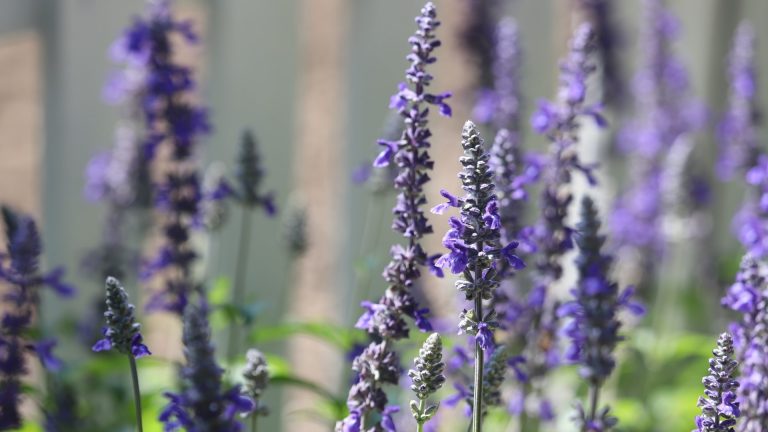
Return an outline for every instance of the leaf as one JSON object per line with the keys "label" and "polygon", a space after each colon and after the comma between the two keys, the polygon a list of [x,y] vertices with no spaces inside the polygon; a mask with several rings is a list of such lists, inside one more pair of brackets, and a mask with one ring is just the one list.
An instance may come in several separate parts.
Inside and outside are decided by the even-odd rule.
{"label": "leaf", "polygon": [[229,303],[231,296],[231,281],[229,277],[223,276],[219,276],[213,283],[208,295],[209,300],[211,304],[220,304]]}
{"label": "leaf", "polygon": [[309,391],[321,397],[336,407],[344,407],[345,403],[344,399],[337,396],[317,383],[305,379],[289,373],[287,374],[279,374],[271,375],[269,381],[270,385],[284,385],[298,387]]}
{"label": "leaf", "polygon": [[282,340],[295,335],[306,335],[315,337],[336,347],[345,353],[352,349],[355,343],[363,340],[362,335],[360,331],[326,323],[288,323],[272,326],[263,326],[256,329],[250,334],[250,340],[252,343],[259,344],[277,340]]}

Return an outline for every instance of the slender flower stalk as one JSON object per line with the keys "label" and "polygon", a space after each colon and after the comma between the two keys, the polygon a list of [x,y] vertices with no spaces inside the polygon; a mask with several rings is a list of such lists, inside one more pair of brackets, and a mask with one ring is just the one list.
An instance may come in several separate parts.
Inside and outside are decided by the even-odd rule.
{"label": "slender flower stalk", "polygon": [[458,174],[466,196],[456,197],[444,190],[440,192],[449,201],[433,208],[433,212],[439,214],[451,207],[460,208],[461,218],[453,217],[449,219],[450,228],[443,239],[443,245],[450,251],[438,259],[437,265],[449,268],[453,274],[463,274],[456,283],[456,287],[474,307],[469,310],[463,310],[459,325],[460,331],[476,337],[472,432],[482,431],[484,352],[494,348],[493,330],[499,325],[495,320],[495,311],[484,312],[483,301],[490,300],[499,285],[497,267],[504,260],[514,269],[524,268],[524,262],[514,254],[517,242],[501,245],[501,226],[497,199],[488,162],[490,156],[486,151],[476,126],[470,121],[466,121],[462,133],[462,147],[465,153],[459,160],[464,169]]}
{"label": "slender flower stalk", "polygon": [[702,414],[696,417],[695,421],[696,425],[694,432],[735,432],[735,427],[740,414],[740,407],[735,392],[740,385],[734,378],[738,364],[733,358],[734,354],[733,340],[730,334],[724,333],[718,339],[717,346],[713,351],[713,357],[709,362],[709,373],[703,378],[702,382],[705,388],[705,396],[699,398],[697,405],[701,408]]}
{"label": "slender flower stalk", "polygon": [[238,432],[242,430],[242,426],[236,417],[238,413],[250,413],[256,405],[250,398],[242,395],[240,387],[236,386],[228,390],[222,389],[222,369],[216,364],[214,347],[211,342],[207,306],[202,304],[189,306],[185,311],[184,317],[183,340],[186,363],[181,369],[182,390],[178,393],[165,393],[168,403],[160,414],[159,419],[165,426],[165,431],[185,430],[189,432]]}
{"label": "slender flower stalk", "polygon": [[138,374],[135,359],[152,354],[144,344],[140,329],[140,324],[136,321],[134,313],[135,305],[128,303],[128,296],[124,288],[116,278],[108,277],[106,281],[106,311],[104,315],[106,322],[104,329],[104,338],[98,341],[92,348],[94,352],[107,351],[113,349],[128,356],[131,373],[137,424],[139,432],[143,431],[141,400],[141,394],[139,384]]}
{"label": "slender flower stalk", "polygon": [[579,273],[578,285],[572,292],[575,299],[562,305],[558,312],[561,316],[570,318],[563,332],[571,339],[571,344],[565,355],[567,361],[580,365],[580,376],[588,383],[590,391],[590,399],[585,409],[580,403],[576,420],[582,432],[599,431],[610,431],[618,421],[610,416],[608,407],[600,408],[598,398],[601,387],[615,367],[614,349],[623,338],[619,333],[621,323],[618,319],[619,312],[625,308],[636,314],[643,313],[643,307],[631,300],[634,289],[629,287],[620,293],[617,284],[608,278],[613,258],[603,251],[605,237],[599,233],[601,225],[594,203],[589,197],[585,197],[581,204],[581,219],[575,234],[575,240],[578,246],[579,254],[576,263]]}
{"label": "slender flower stalk", "polygon": [[768,421],[768,366],[765,361],[768,356],[768,283],[766,283],[764,266],[748,254],[743,259],[735,282],[729,288],[721,303],[726,307],[741,314],[741,319],[729,327],[733,335],[736,357],[741,366],[739,377],[740,385],[737,392],[737,397],[742,413],[742,420],[736,429],[740,432],[758,432],[763,430]]}
{"label": "slender flower stalk", "polygon": [[191,68],[176,63],[172,40],[177,36],[185,43],[197,43],[197,38],[188,22],[177,21],[171,16],[169,0],[157,0],[149,3],[146,17],[138,18],[113,48],[113,52],[121,54],[127,61],[141,61],[146,63],[147,69],[141,77],[145,90],[142,95],[143,153],[146,159],[153,159],[161,146],[167,148],[170,159],[167,171],[157,185],[154,192],[158,212],[162,217],[163,242],[156,254],[145,266],[142,278],[163,277],[164,288],[153,295],[148,304],[150,310],[164,310],[181,315],[193,291],[199,288],[192,277],[192,267],[198,256],[191,242],[191,229],[199,215],[202,194],[195,156],[197,144],[201,135],[209,131],[206,110],[191,102],[191,94],[196,85]]}
{"label": "slender flower stalk", "polygon": [[636,76],[634,91],[636,103],[636,116],[619,135],[619,146],[631,162],[629,166],[628,187],[618,199],[611,220],[612,236],[622,255],[635,256],[638,276],[644,282],[653,275],[658,256],[665,251],[666,236],[663,228],[665,196],[670,195],[670,186],[676,186],[682,182],[668,182],[667,164],[670,158],[679,153],[679,148],[691,145],[685,138],[703,122],[702,110],[690,102],[688,95],[689,84],[685,68],[672,54],[670,46],[679,33],[679,24],[676,19],[664,6],[664,0],[645,0],[641,46],[640,70]]}
{"label": "slender flower stalk", "polygon": [[438,411],[439,403],[428,405],[428,398],[440,389],[445,381],[444,370],[446,365],[442,360],[442,342],[438,333],[433,333],[426,340],[414,361],[414,369],[409,370],[408,374],[412,381],[411,389],[416,395],[419,402],[411,401],[410,407],[417,424],[417,432],[423,432],[424,426]]}
{"label": "slender flower stalk", "polygon": [[379,303],[363,302],[364,312],[355,327],[366,330],[372,341],[352,362],[357,379],[350,390],[347,403],[351,413],[336,425],[336,431],[351,432],[368,429],[368,423],[377,428],[391,429],[391,414],[396,407],[387,407],[388,399],[382,387],[386,384],[396,385],[401,371],[399,359],[393,346],[396,341],[407,337],[409,330],[405,317],[410,317],[421,331],[432,331],[431,325],[426,317],[428,310],[420,307],[411,291],[413,284],[420,278],[422,266],[428,266],[434,274],[443,274],[432,263],[437,257],[429,257],[420,244],[422,238],[433,231],[421,208],[426,202],[423,188],[429,179],[428,172],[433,165],[428,152],[431,134],[428,125],[429,106],[436,106],[442,115],[449,116],[452,110],[445,100],[450,97],[450,93],[433,94],[427,90],[434,77],[425,68],[436,61],[433,52],[441,44],[434,33],[440,25],[434,4],[428,1],[416,18],[417,32],[408,40],[413,49],[406,59],[411,63],[406,72],[407,83],[401,83],[398,92],[392,97],[390,104],[404,120],[405,127],[398,141],[378,140],[384,148],[374,162],[376,167],[384,167],[394,162],[399,169],[393,183],[398,194],[394,211],[392,229],[407,238],[407,245],[394,245],[391,250],[392,259],[383,274],[388,286]]}
{"label": "slender flower stalk", "polygon": [[500,13],[501,0],[465,0],[466,13],[463,26],[460,35],[460,41],[467,55],[476,68],[475,85],[481,95],[493,87],[494,41],[494,33],[496,26],[496,18]]}
{"label": "slender flower stalk", "polygon": [[[262,192],[264,172],[255,137],[251,131],[246,131],[243,135],[239,155],[237,160],[236,187],[232,187],[223,182],[220,187],[220,196],[231,194],[242,207],[241,225],[238,240],[238,250],[231,302],[234,305],[242,305],[246,300],[245,296],[246,272],[249,261],[252,222],[251,218],[252,210],[260,206],[269,217],[275,216],[277,210],[274,204],[274,198],[272,192]],[[228,330],[227,359],[232,361],[237,355],[240,342],[240,322],[231,322]]]}
{"label": "slender flower stalk", "polygon": [[257,432],[257,421],[259,416],[268,416],[269,410],[261,401],[262,396],[267,387],[269,380],[269,373],[266,359],[262,353],[255,349],[249,349],[246,354],[246,366],[243,372],[243,377],[244,381],[243,392],[253,403],[254,407],[248,414],[251,418],[251,432]]}
{"label": "slender flower stalk", "polygon": [[594,183],[592,171],[594,167],[583,163],[578,156],[580,122],[584,117],[591,118],[601,127],[605,125],[600,105],[587,104],[588,89],[587,80],[596,71],[592,58],[595,49],[593,32],[589,24],[583,24],[577,28],[570,45],[569,53],[561,63],[560,85],[556,102],[542,101],[530,121],[535,131],[546,136],[551,143],[549,155],[542,169],[543,188],[538,219],[533,229],[533,237],[536,247],[536,269],[533,288],[529,292],[524,307],[525,315],[521,320],[521,325],[525,330],[526,347],[523,354],[526,359],[526,370],[529,382],[521,396],[521,426],[525,428],[526,416],[526,400],[530,391],[537,392],[540,407],[536,412],[536,417],[546,422],[554,418],[550,403],[543,395],[543,383],[548,372],[560,363],[557,339],[560,318],[556,313],[558,305],[549,295],[550,288],[559,281],[563,272],[562,257],[574,247],[572,237],[573,228],[568,225],[568,216],[573,198],[571,181],[577,172],[582,173],[590,183]]}

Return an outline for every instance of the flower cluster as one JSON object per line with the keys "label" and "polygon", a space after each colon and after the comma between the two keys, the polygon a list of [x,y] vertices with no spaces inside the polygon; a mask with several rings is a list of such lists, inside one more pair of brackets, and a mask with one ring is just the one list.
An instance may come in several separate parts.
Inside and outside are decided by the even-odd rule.
{"label": "flower cluster", "polygon": [[134,314],[135,305],[128,303],[128,296],[124,288],[116,278],[108,277],[106,281],[106,310],[104,314],[106,325],[103,331],[104,337],[95,344],[92,349],[97,352],[115,349],[121,353],[138,358],[151,354],[146,346],[142,343],[143,339],[140,330],[141,325],[136,320]]}
{"label": "flower cluster", "polygon": [[493,42],[492,89],[487,89],[482,91],[473,111],[473,114],[479,124],[491,123],[495,130],[508,129],[518,133],[521,107],[520,96],[520,81],[521,51],[517,23],[513,18],[508,17],[501,20],[497,25]]}
{"label": "flower cluster", "polygon": [[[533,229],[532,237],[536,247],[536,272],[533,286],[524,302],[508,302],[507,320],[516,320],[526,343],[524,353],[530,386],[542,397],[537,415],[546,421],[553,418],[549,402],[541,396],[542,381],[550,369],[559,363],[557,336],[559,317],[556,312],[558,304],[550,299],[549,290],[561,277],[563,272],[562,257],[573,248],[572,229],[566,221],[573,198],[571,183],[575,172],[583,173],[590,183],[594,183],[592,171],[593,167],[582,162],[578,155],[580,119],[584,117],[592,118],[599,126],[605,125],[600,106],[587,104],[587,80],[596,71],[592,56],[595,48],[593,32],[589,24],[583,24],[576,29],[567,56],[561,61],[558,97],[556,102],[542,101],[530,120],[535,131],[545,135],[551,143],[549,156],[542,168],[543,189],[539,205],[539,218]],[[525,406],[525,394],[519,404]]]}
{"label": "flower cluster", "polygon": [[240,432],[242,427],[236,417],[238,413],[248,413],[254,409],[254,402],[249,398],[242,395],[238,385],[228,390],[222,389],[222,369],[216,364],[214,348],[211,343],[207,306],[203,305],[192,305],[184,311],[183,341],[186,364],[181,368],[182,392],[164,394],[170,400],[160,414],[159,420],[164,423],[166,432],[181,429],[191,432]]}
{"label": "flower cluster", "polygon": [[768,155],[759,147],[759,129],[761,119],[757,102],[757,76],[755,64],[755,37],[754,30],[749,23],[743,22],[735,33],[730,59],[729,75],[731,84],[729,105],[728,110],[720,126],[721,153],[719,171],[723,178],[729,178],[739,169],[745,173],[745,180],[751,187],[746,201],[734,219],[734,228],[738,238],[744,246],[754,256],[760,258],[768,256],[768,228],[765,223],[768,216]]}
{"label": "flower cluster", "polygon": [[[459,175],[462,187],[466,193],[464,197],[456,197],[444,190],[440,192],[448,201],[433,208],[434,213],[441,214],[450,207],[460,208],[461,218],[449,217],[449,229],[443,239],[443,245],[450,251],[437,260],[436,265],[449,268],[453,274],[463,274],[464,278],[457,281],[456,286],[465,296],[467,300],[489,300],[499,284],[495,262],[505,261],[515,269],[522,269],[525,263],[513,253],[519,243],[513,242],[502,245],[500,239],[501,220],[499,213],[498,202],[488,162],[490,157],[484,147],[483,141],[474,123],[466,121],[462,133],[462,146],[464,154],[460,159],[463,168]],[[484,321],[484,317],[476,317],[480,321]]]}
{"label": "flower cluster", "polygon": [[743,260],[735,282],[731,285],[722,301],[723,305],[741,314],[741,320],[731,326],[737,358],[741,365],[740,376],[740,385],[737,394],[743,418],[738,430],[745,432],[759,432],[768,422],[768,366],[765,361],[768,356],[768,287],[764,274],[765,270],[763,266],[748,254]]}
{"label": "flower cluster", "polygon": [[416,19],[417,31],[409,40],[413,51],[406,57],[411,64],[406,71],[407,83],[401,83],[398,91],[391,99],[390,107],[395,109],[404,120],[405,127],[398,141],[378,140],[384,148],[373,164],[378,167],[388,166],[392,160],[399,169],[393,183],[398,194],[393,210],[394,216],[392,228],[408,240],[408,245],[394,245],[391,250],[392,259],[382,275],[389,285],[379,303],[363,302],[365,310],[355,327],[366,330],[374,341],[353,361],[353,368],[357,373],[356,381],[350,391],[348,399],[350,415],[336,425],[337,431],[351,431],[367,427],[359,423],[371,418],[367,413],[379,413],[381,420],[372,420],[383,426],[388,421],[387,398],[381,387],[383,383],[397,384],[400,371],[398,355],[392,350],[393,340],[408,337],[408,326],[404,318],[411,317],[421,331],[431,331],[431,326],[426,317],[427,310],[420,307],[411,292],[411,287],[420,276],[420,266],[429,266],[432,271],[439,275],[439,270],[431,264],[436,257],[429,257],[420,244],[421,237],[433,231],[420,207],[427,202],[422,186],[429,180],[428,172],[433,166],[429,153],[431,132],[428,127],[429,105],[438,107],[441,114],[449,116],[452,111],[445,101],[451,93],[434,94],[427,92],[433,78],[425,68],[436,61],[433,52],[441,43],[434,34],[439,25],[434,4],[428,1]]}
{"label": "flower cluster", "polygon": [[[579,249],[579,255],[575,262],[579,273],[578,285],[573,291],[574,300],[564,304],[558,310],[559,315],[570,318],[563,332],[571,339],[571,344],[565,355],[566,360],[579,365],[581,376],[589,383],[592,392],[596,394],[615,367],[614,349],[623,338],[619,334],[620,322],[617,315],[624,307],[637,314],[643,313],[643,307],[631,300],[633,289],[629,287],[620,293],[617,284],[608,278],[612,257],[603,252],[605,237],[599,233],[601,224],[594,203],[588,196],[582,200],[581,211],[581,219],[574,237]],[[588,411],[579,406],[577,422],[585,430],[607,431],[616,424],[607,407],[598,411],[597,400],[592,400]]]}
{"label": "flower cluster", "polygon": [[42,243],[34,220],[27,216],[18,214],[4,206],[3,215],[8,243],[8,256],[0,256],[0,279],[9,284],[10,288],[1,299],[7,304],[3,309],[0,321],[0,430],[13,429],[21,426],[20,406],[22,395],[22,378],[28,371],[25,352],[30,351],[36,353],[44,367],[49,370],[56,371],[61,367],[61,361],[52,354],[56,343],[53,339],[33,341],[28,339],[33,322],[33,316],[39,304],[40,288],[49,287],[63,297],[74,294],[74,289],[62,281],[63,269],[57,269],[47,274],[40,274],[39,261],[42,250]]}
{"label": "flower cluster", "polygon": [[269,373],[266,359],[262,353],[255,349],[249,349],[246,354],[246,366],[243,372],[244,386],[244,394],[248,396],[253,402],[255,406],[250,415],[264,416],[268,415],[269,409],[261,403],[262,396],[267,387],[269,380]]}
{"label": "flower cluster", "polygon": [[278,213],[274,201],[274,196],[272,192],[262,192],[263,180],[265,174],[260,154],[255,136],[249,129],[243,133],[239,154],[237,160],[237,165],[235,187],[224,180],[212,192],[211,200],[219,200],[231,196],[246,208],[262,207],[266,214],[271,217]]}
{"label": "flower cluster", "polygon": [[717,342],[717,346],[713,351],[713,356],[710,360],[709,373],[703,378],[702,382],[705,388],[705,396],[698,399],[698,405],[703,413],[695,418],[696,428],[693,432],[735,432],[735,426],[740,415],[740,407],[735,392],[740,385],[734,378],[737,366],[737,362],[732,358],[734,354],[733,340],[730,334],[722,333]]}
{"label": "flower cluster", "polygon": [[757,82],[755,60],[755,31],[748,22],[742,22],[735,33],[730,58],[728,73],[730,85],[730,95],[728,109],[719,127],[719,135],[721,147],[721,153],[718,163],[718,172],[723,178],[728,179],[738,170],[749,169],[755,165],[759,150],[758,135],[758,128],[760,121],[759,111],[757,105]]}
{"label": "flower cluster", "polygon": [[[191,276],[192,265],[198,256],[190,241],[192,224],[199,214],[202,192],[194,155],[199,136],[209,131],[206,111],[191,102],[191,94],[196,85],[190,68],[175,62],[172,39],[176,34],[189,43],[196,43],[197,39],[189,23],[174,20],[170,13],[168,2],[161,0],[150,3],[148,15],[144,18],[138,18],[113,48],[113,54],[125,59],[125,63],[138,62],[148,65],[141,79],[144,89],[141,102],[145,141],[142,147],[145,158],[154,158],[160,145],[168,145],[172,163],[154,192],[158,210],[164,217],[163,227],[164,241],[156,255],[146,265],[143,276],[149,278],[172,268],[164,281],[165,287],[153,296],[148,305],[149,309],[162,309],[181,315],[195,286]],[[132,75],[125,74],[120,88],[131,86]]]}
{"label": "flower cluster", "polygon": [[442,359],[442,342],[438,333],[433,333],[427,339],[419,351],[419,355],[414,359],[414,369],[409,370],[408,374],[412,381],[411,389],[416,395],[419,402],[411,401],[411,409],[414,417],[418,424],[422,425],[431,419],[436,413],[439,405],[426,405],[428,398],[442,387],[446,379],[444,375],[445,364]]}
{"label": "flower cluster", "polygon": [[690,102],[688,96],[688,79],[684,67],[670,52],[671,41],[678,35],[679,24],[673,15],[663,7],[663,0],[645,0],[644,30],[641,39],[641,68],[635,82],[636,118],[620,133],[619,147],[632,161],[629,171],[629,187],[617,201],[615,210],[611,218],[612,238],[618,246],[639,253],[639,269],[648,270],[653,264],[653,258],[664,251],[665,238],[662,228],[664,197],[666,193],[666,162],[677,146],[689,146],[684,137],[696,129],[703,121],[702,109]]}
{"label": "flower cluster", "polygon": [[619,334],[620,322],[617,315],[624,307],[636,315],[645,312],[642,306],[632,301],[633,287],[620,292],[617,284],[609,279],[609,273],[612,260],[611,256],[603,252],[605,237],[599,233],[601,224],[594,204],[590,197],[585,197],[581,204],[581,219],[575,237],[579,252],[576,264],[579,274],[578,285],[572,292],[575,299],[560,306],[559,315],[572,318],[563,331],[571,340],[571,344],[565,355],[566,359],[580,365],[582,377],[589,382],[599,386],[611,373],[615,365],[614,350],[618,342],[623,339]]}

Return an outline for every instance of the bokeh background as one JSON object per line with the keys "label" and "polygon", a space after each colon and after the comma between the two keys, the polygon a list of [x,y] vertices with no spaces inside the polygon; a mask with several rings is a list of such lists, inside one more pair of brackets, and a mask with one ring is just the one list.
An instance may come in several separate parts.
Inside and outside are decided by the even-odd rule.
{"label": "bokeh background", "polygon": [[[403,76],[407,43],[421,0],[193,0],[176,2],[177,14],[193,19],[203,43],[182,52],[183,59],[197,68],[202,100],[210,107],[214,133],[204,141],[201,161],[232,164],[243,129],[251,128],[258,136],[267,170],[266,187],[276,190],[280,208],[299,201],[307,209],[309,250],[295,261],[286,250],[280,221],[254,217],[251,258],[247,277],[250,294],[260,303],[254,327],[301,322],[323,322],[349,327],[357,317],[361,298],[375,297],[384,287],[378,275],[387,261],[387,250],[395,237],[389,234],[391,195],[376,194],[352,181],[353,172],[376,155],[376,141],[386,125],[388,99]],[[81,293],[73,302],[45,301],[41,323],[51,329],[78,316],[103,286],[80,267],[83,254],[99,242],[105,210],[83,199],[84,170],[92,154],[111,147],[118,113],[101,101],[102,86],[112,67],[106,54],[111,43],[143,5],[141,0],[0,0],[0,201],[40,217],[47,263],[65,265]],[[616,388],[628,388],[654,367],[642,352],[646,343],[676,377],[683,371],[703,372],[711,335],[726,325],[727,315],[717,311],[717,300],[742,253],[730,230],[731,217],[741,198],[741,187],[719,184],[709,169],[714,196],[708,209],[712,231],[695,245],[711,252],[705,266],[692,265],[692,244],[677,245],[669,260],[661,279],[673,292],[665,321],[670,329],[662,345],[650,324],[632,331],[625,354],[628,366],[619,370]],[[682,35],[675,49],[691,74],[693,94],[711,110],[713,127],[726,101],[725,64],[732,33],[741,18],[752,19],[760,41],[768,40],[768,2],[761,0],[669,0],[668,4],[682,20]],[[476,72],[458,38],[469,13],[466,0],[437,0],[443,43],[435,70],[435,89],[454,91],[454,117],[433,121],[435,172],[427,194],[431,204],[439,201],[439,188],[455,188],[460,127],[471,116]],[[557,59],[564,51],[575,17],[572,0],[508,0],[505,12],[518,19],[524,52],[523,79],[526,119],[538,99],[553,96],[556,87]],[[266,337],[262,349],[285,358],[287,368],[344,398],[348,366],[341,351],[316,336],[296,332],[288,340]],[[652,423],[677,409],[689,420],[699,385],[695,373],[685,375],[689,386],[656,384],[650,397],[630,390],[616,407],[632,430],[686,430]],[[292,386],[274,386],[267,402],[274,408],[264,430],[328,430],[330,424],[317,412],[318,400],[310,391]],[[200,239],[209,252],[207,272],[210,281],[233,273],[240,214],[233,208],[229,225],[214,239]],[[629,78],[634,72],[640,0],[616,0],[616,18],[623,33],[622,70]],[[145,319],[153,350],[160,359],[179,360],[178,324],[168,316]],[[450,322],[455,313],[455,295],[450,280],[429,281],[427,293],[438,312]],[[587,129],[587,153],[599,156],[608,169],[623,162],[609,150],[611,135]],[[699,160],[711,164],[718,155],[711,130],[696,137]],[[78,362],[91,354],[73,341],[62,345],[65,361]],[[616,186],[607,176],[596,193],[607,207]],[[525,146],[544,149],[544,141],[525,128]],[[759,43],[758,61],[768,71],[768,45]],[[768,85],[762,85],[760,99],[768,102]],[[442,232],[445,220],[435,219],[436,232]],[[436,251],[441,234],[429,240]],[[142,296],[133,278],[133,295]]]}

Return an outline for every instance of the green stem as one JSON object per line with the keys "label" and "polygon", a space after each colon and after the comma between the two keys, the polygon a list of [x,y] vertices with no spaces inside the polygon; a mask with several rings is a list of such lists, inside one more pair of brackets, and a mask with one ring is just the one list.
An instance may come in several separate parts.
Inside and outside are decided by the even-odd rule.
{"label": "green stem", "polygon": [[[472,432],[482,432],[482,403],[483,379],[484,353],[479,341],[476,339],[475,350],[474,389],[472,427]],[[475,304],[475,316],[478,321],[482,321],[482,299],[480,293],[476,293]],[[481,277],[476,272],[476,278]]]}
{"label": "green stem", "polygon": [[[238,254],[235,272],[235,278],[233,282],[232,305],[237,308],[243,305],[244,297],[245,272],[247,267],[250,241],[250,207],[244,204],[238,243]],[[236,319],[229,326],[227,350],[227,360],[232,361],[237,357],[240,333],[239,324]]]}
{"label": "green stem", "polygon": [[251,432],[257,432],[257,422],[258,416],[255,412],[251,414]]}
{"label": "green stem", "polygon": [[135,358],[133,355],[129,354],[128,356],[129,358],[132,380],[133,391],[137,425],[139,432],[143,432],[142,416],[141,401],[141,396],[139,384],[137,368]]}
{"label": "green stem", "polygon": [[[419,399],[419,410],[418,410],[420,415],[423,415],[424,411],[426,407],[426,400],[424,399]],[[424,422],[418,419],[417,424],[417,432],[423,432],[424,426]]]}

